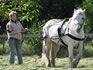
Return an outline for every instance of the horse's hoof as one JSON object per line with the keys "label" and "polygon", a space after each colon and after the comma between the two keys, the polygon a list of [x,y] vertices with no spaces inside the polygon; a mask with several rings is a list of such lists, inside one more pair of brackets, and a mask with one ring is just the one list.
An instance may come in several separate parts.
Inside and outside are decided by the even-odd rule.
{"label": "horse's hoof", "polygon": [[51,64],[48,64],[48,67],[51,67]]}
{"label": "horse's hoof", "polygon": [[77,68],[77,66],[75,65],[71,66],[69,67],[71,68]]}
{"label": "horse's hoof", "polygon": [[51,65],[51,67],[55,67],[55,65]]}
{"label": "horse's hoof", "polygon": [[73,65],[73,68],[77,68],[77,65]]}
{"label": "horse's hoof", "polygon": [[73,68],[73,65],[69,65],[70,68]]}

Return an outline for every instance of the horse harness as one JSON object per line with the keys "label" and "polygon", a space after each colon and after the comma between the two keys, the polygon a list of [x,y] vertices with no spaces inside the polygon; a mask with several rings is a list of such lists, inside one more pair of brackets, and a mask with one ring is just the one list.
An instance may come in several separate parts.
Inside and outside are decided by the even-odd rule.
{"label": "horse harness", "polygon": [[74,35],[69,34],[69,28],[67,28],[68,30],[68,34],[65,34],[66,28],[64,32],[65,33],[61,33],[61,30],[63,26],[65,23],[65,22],[69,21],[68,25],[71,21],[70,19],[70,22],[68,18],[67,18],[65,19],[64,20],[61,26],[61,27],[58,28],[58,31],[59,41],[62,41],[60,42],[66,46],[68,45],[66,44],[65,43],[62,39],[62,37],[67,36],[68,36],[73,39],[78,41],[82,41],[86,38],[79,38],[72,36]]}

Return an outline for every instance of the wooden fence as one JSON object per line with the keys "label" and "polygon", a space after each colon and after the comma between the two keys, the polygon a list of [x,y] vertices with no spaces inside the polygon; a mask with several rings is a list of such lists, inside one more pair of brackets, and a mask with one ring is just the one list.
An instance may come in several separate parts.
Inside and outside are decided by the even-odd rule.
{"label": "wooden fence", "polygon": [[[1,36],[0,34],[0,44],[3,44],[3,50],[5,47],[5,42],[7,38],[7,35],[6,34],[2,34]],[[29,38],[38,37],[42,37],[42,35],[37,35],[39,34],[35,35],[23,35],[23,38]],[[93,37],[93,33],[89,33],[84,35],[87,37],[91,37],[89,38]],[[1,42],[1,40],[2,40],[2,41]]]}
{"label": "wooden fence", "polygon": [[[22,36],[25,38],[34,37],[42,37],[42,35],[37,35],[39,34],[35,35],[26,35],[28,34]],[[0,37],[0,39],[4,38],[5,40],[7,37],[7,35],[5,34],[1,34]],[[88,33],[84,35],[87,37],[93,37],[93,33]]]}
{"label": "wooden fence", "polygon": [[[23,38],[35,37],[41,37],[43,35],[23,35]],[[2,34],[1,36],[0,34],[0,39],[6,39],[7,37],[7,35],[6,34]]]}
{"label": "wooden fence", "polygon": [[[0,44],[4,45],[3,46],[3,51],[5,48],[5,43],[7,39],[7,35],[6,34],[2,34],[1,36],[0,34]],[[31,38],[38,37],[42,37],[42,35],[24,35],[23,33],[23,38]]]}

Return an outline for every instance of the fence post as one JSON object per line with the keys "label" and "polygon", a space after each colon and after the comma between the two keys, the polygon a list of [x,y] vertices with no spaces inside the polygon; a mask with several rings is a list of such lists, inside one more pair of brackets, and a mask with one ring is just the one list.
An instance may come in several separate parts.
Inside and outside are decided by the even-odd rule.
{"label": "fence post", "polygon": [[3,52],[5,52],[5,39],[3,37]]}

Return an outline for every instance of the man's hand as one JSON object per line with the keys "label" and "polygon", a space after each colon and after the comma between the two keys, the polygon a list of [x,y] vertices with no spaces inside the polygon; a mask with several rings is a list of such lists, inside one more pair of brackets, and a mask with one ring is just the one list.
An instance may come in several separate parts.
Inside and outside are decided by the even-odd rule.
{"label": "man's hand", "polygon": [[28,28],[25,28],[26,33],[28,30]]}
{"label": "man's hand", "polygon": [[14,34],[26,32],[28,31],[28,28],[26,28],[21,31],[14,31],[9,34],[14,35],[16,35]]}
{"label": "man's hand", "polygon": [[27,32],[28,30],[28,28],[26,28],[21,31],[22,32]]}

